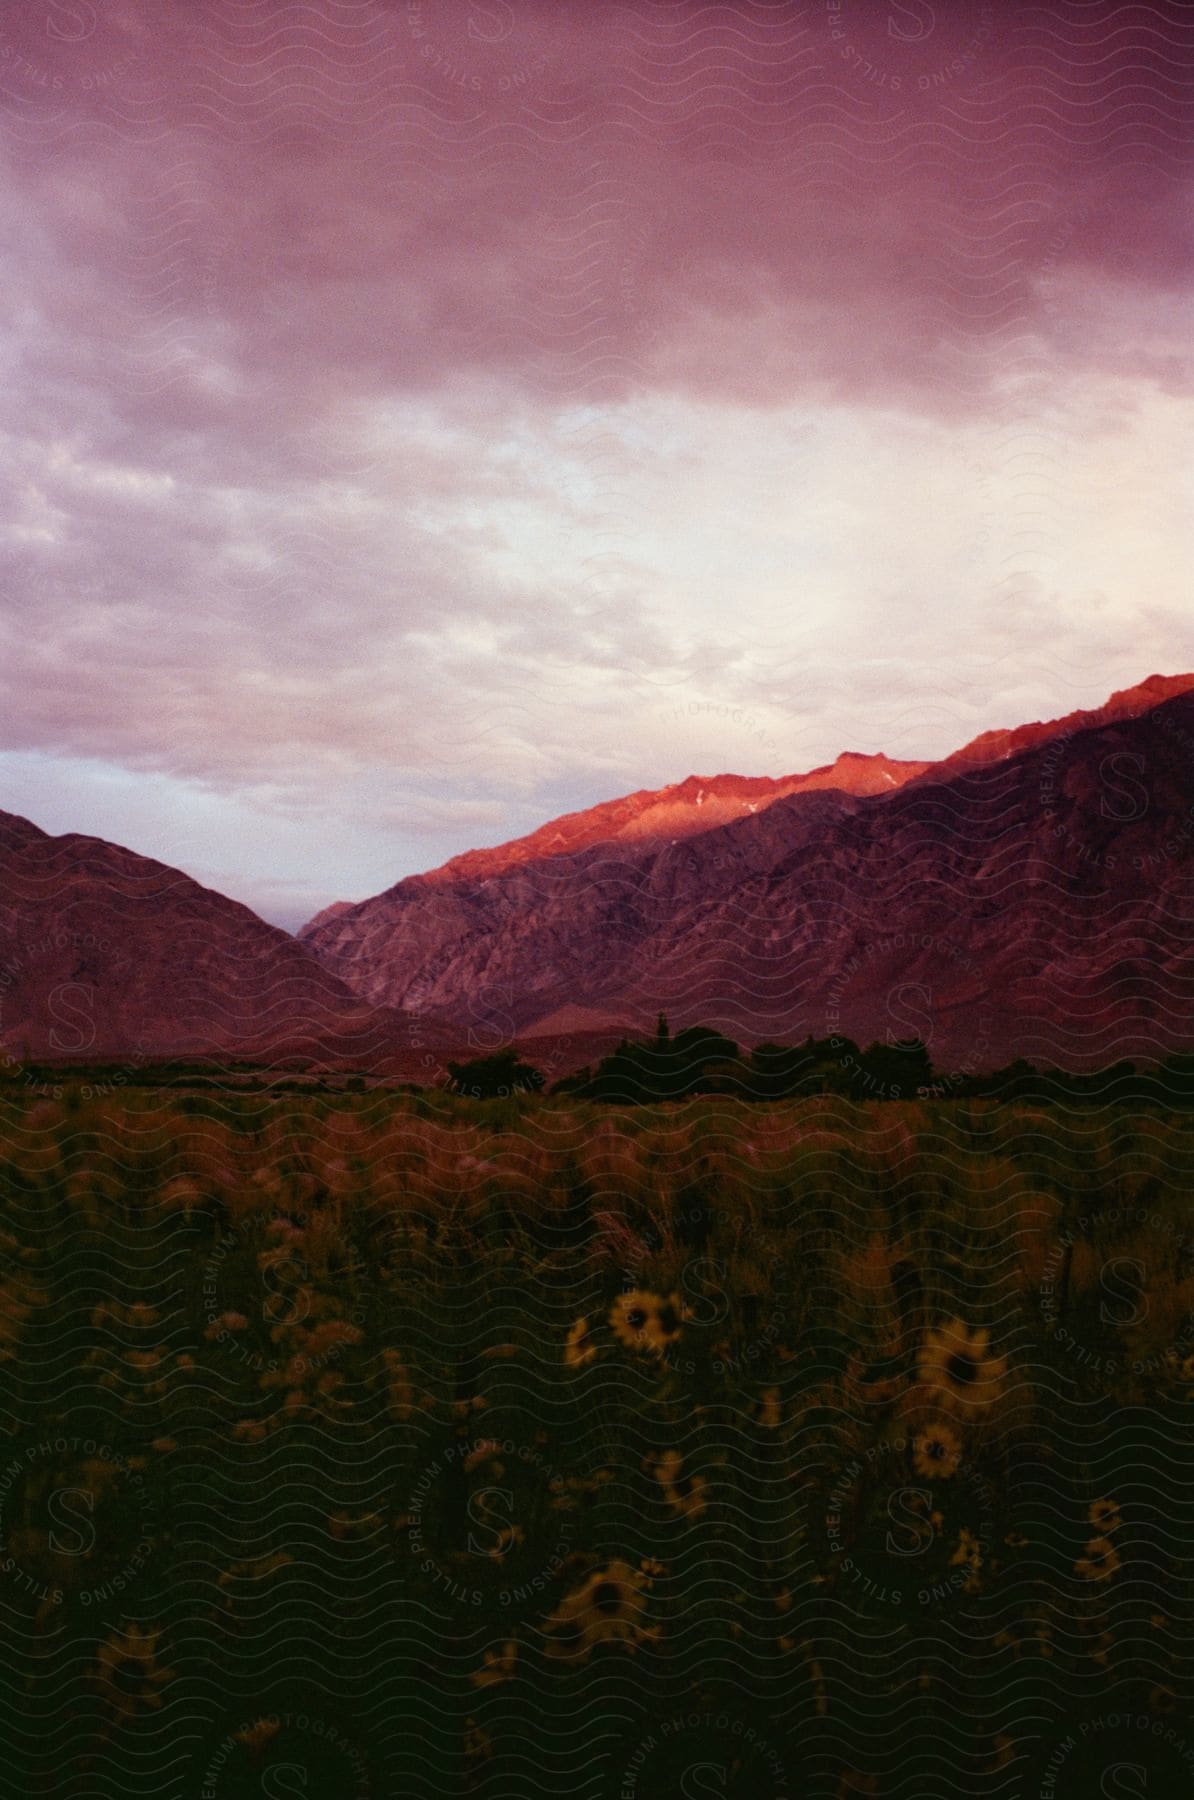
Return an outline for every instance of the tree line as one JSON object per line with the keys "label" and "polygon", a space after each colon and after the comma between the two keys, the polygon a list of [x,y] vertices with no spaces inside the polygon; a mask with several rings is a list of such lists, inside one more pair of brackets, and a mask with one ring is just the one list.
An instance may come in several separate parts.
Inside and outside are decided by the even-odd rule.
{"label": "tree line", "polygon": [[1084,1102],[1194,1106],[1194,1055],[1177,1054],[1145,1067],[1123,1060],[1096,1071],[1079,1073],[1036,1066],[1022,1058],[987,1072],[935,1070],[926,1045],[920,1039],[873,1043],[865,1048],[845,1036],[808,1037],[800,1044],[761,1043],[748,1050],[714,1028],[696,1025],[673,1034],[661,1013],[653,1038],[622,1041],[609,1055],[548,1086],[544,1076],[515,1046],[467,1063],[448,1063],[451,1090],[478,1099],[547,1093],[621,1105],[650,1104],[716,1094],[760,1103],[835,1093],[854,1100],[987,1099],[1025,1103]]}

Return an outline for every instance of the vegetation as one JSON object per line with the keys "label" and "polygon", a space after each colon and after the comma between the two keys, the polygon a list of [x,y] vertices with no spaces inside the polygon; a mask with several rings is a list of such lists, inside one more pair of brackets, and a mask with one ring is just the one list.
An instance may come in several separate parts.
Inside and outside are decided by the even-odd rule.
{"label": "vegetation", "polygon": [[[1178,1110],[1194,1107],[1194,1055],[1176,1054],[1143,1067],[1126,1060],[1087,1074],[1037,1067],[1022,1059],[988,1072],[936,1070],[919,1039],[861,1046],[839,1034],[790,1046],[765,1042],[748,1051],[712,1027],[694,1026],[672,1035],[662,1014],[653,1038],[643,1041],[625,1040],[594,1069],[587,1066],[548,1087],[543,1073],[515,1045],[472,1060],[447,1062],[443,1088],[470,1100],[565,1098],[625,1107],[718,1096],[763,1104],[826,1095],[862,1101],[906,1101],[918,1099],[988,1099],[1034,1105],[1101,1105]],[[298,1067],[277,1069],[250,1062],[220,1063],[211,1058],[118,1064],[69,1059],[43,1063],[11,1057],[0,1060],[0,1093],[75,1102],[135,1091],[222,1095],[234,1092],[310,1097],[384,1090],[391,1095],[438,1091],[358,1073]]]}
{"label": "vegetation", "polygon": [[934,1071],[926,1046],[917,1039],[861,1046],[846,1037],[808,1038],[797,1047],[764,1042],[745,1054],[734,1041],[706,1027],[691,1027],[673,1036],[661,1014],[654,1039],[642,1043],[625,1040],[594,1069],[586,1068],[556,1084],[552,1092],[621,1105],[649,1104],[704,1095],[724,1095],[763,1103],[828,1094],[869,1101],[905,1101],[918,1098],[985,1098],[1041,1104],[1115,1101],[1120,1105],[1182,1107],[1194,1105],[1194,1056],[1174,1055],[1146,1069],[1124,1061],[1090,1075],[1038,1068],[1022,1060],[990,1073]]}
{"label": "vegetation", "polygon": [[449,1061],[447,1067],[452,1090],[466,1097],[477,1099],[503,1098],[536,1093],[544,1087],[544,1077],[538,1069],[523,1061],[517,1049],[509,1048],[463,1063]]}
{"label": "vegetation", "polygon": [[[725,1794],[883,1795],[895,1763],[907,1793],[1002,1792],[1082,1713],[1190,1714],[1193,1578],[1187,1549],[1194,1391],[1194,1137],[1188,1115],[1007,1098],[861,1104],[837,1093],[761,1106],[733,1094],[615,1110],[577,1097],[191,1094],[139,1091],[89,1098],[11,1094],[0,1102],[0,1429],[0,1601],[5,1605],[8,1779],[23,1794],[116,1795],[142,1767],[161,1791],[195,1794],[523,1792],[528,1737],[555,1790],[593,1796],[701,1791],[692,1769],[725,1769]],[[1040,1726],[1030,1745],[1006,1738],[1008,1712]],[[664,1054],[697,1062],[683,1032]],[[704,1039],[702,1068],[731,1060]]]}

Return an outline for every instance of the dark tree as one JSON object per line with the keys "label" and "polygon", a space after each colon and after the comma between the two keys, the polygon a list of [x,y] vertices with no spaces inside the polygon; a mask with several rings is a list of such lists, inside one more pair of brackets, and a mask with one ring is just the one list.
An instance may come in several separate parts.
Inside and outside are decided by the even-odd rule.
{"label": "dark tree", "polygon": [[447,1062],[451,1089],[467,1097],[478,1099],[503,1098],[542,1091],[545,1079],[539,1069],[522,1061],[518,1049],[511,1047],[488,1056],[463,1063]]}

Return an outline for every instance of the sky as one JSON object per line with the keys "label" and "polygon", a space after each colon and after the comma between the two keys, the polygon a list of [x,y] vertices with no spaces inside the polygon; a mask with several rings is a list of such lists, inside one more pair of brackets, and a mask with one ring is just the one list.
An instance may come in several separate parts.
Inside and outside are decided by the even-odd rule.
{"label": "sky", "polygon": [[292,929],[333,898],[360,899],[458,852],[518,835],[555,814],[699,773],[781,774],[820,765],[844,749],[942,755],[984,729],[1087,707],[1152,672],[1194,669],[1188,575],[1192,557],[1194,12],[1185,4],[1066,0],[1031,6],[888,0],[551,0],[0,0],[0,806],[55,832],[91,832],[171,863]]}

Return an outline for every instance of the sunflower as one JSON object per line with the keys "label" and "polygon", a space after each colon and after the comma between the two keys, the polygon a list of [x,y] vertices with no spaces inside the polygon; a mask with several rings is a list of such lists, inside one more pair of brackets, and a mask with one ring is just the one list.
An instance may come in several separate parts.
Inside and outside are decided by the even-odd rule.
{"label": "sunflower", "polygon": [[967,1418],[980,1413],[998,1398],[1007,1368],[1007,1358],[989,1355],[990,1332],[984,1329],[972,1331],[956,1318],[928,1333],[920,1350],[919,1369],[921,1380],[932,1389],[943,1405]]}
{"label": "sunflower", "polygon": [[[828,1697],[822,1662],[814,1657],[809,1657],[809,1669],[811,1678],[815,1709],[819,1717],[824,1717],[828,1711]],[[811,1647],[808,1639],[802,1641],[802,1646],[807,1652]],[[795,1640],[788,1639],[785,1644],[794,1644]],[[781,1638],[781,1643],[786,1642]]]}
{"label": "sunflower", "polygon": [[644,1337],[651,1314],[658,1297],[644,1290],[631,1290],[618,1296],[610,1311],[609,1322],[618,1340],[628,1348],[643,1349]]}
{"label": "sunflower", "polygon": [[173,1677],[173,1671],[159,1666],[157,1659],[157,1645],[162,1630],[147,1630],[133,1622],[125,1631],[116,1632],[101,1644],[97,1653],[97,1668],[93,1678],[111,1709],[121,1719],[127,1719],[143,1708],[157,1708],[163,1703],[158,1689]]}
{"label": "sunflower", "polygon": [[242,1313],[234,1311],[226,1311],[210,1322],[204,1334],[206,1340],[222,1340],[228,1333],[246,1330],[250,1320]]}
{"label": "sunflower", "polygon": [[977,1538],[968,1528],[963,1527],[959,1535],[958,1543],[950,1559],[951,1566],[967,1567],[976,1573],[982,1566],[981,1548]]}
{"label": "sunflower", "polygon": [[578,1590],[565,1598],[545,1622],[544,1628],[549,1637],[545,1647],[548,1656],[560,1660],[580,1661],[586,1657],[592,1647],[586,1631],[586,1613],[583,1590]]}
{"label": "sunflower", "polygon": [[572,1368],[580,1368],[595,1359],[598,1353],[594,1331],[586,1317],[577,1318],[568,1334],[564,1352],[565,1365]]}
{"label": "sunflower", "polygon": [[632,1651],[638,1643],[658,1634],[643,1623],[646,1606],[643,1589],[648,1585],[645,1572],[617,1558],[603,1568],[594,1571],[579,1588],[567,1595],[546,1622],[545,1629],[551,1636],[546,1650],[553,1657],[580,1660],[586,1657],[598,1642],[623,1641]]}
{"label": "sunflower", "polygon": [[926,1427],[915,1435],[913,1450],[913,1462],[917,1473],[924,1477],[947,1479],[956,1474],[961,1458],[961,1443],[948,1424],[938,1423]]}
{"label": "sunflower", "polygon": [[1085,1554],[1074,1562],[1074,1572],[1086,1580],[1099,1583],[1108,1581],[1120,1566],[1120,1557],[1108,1537],[1100,1536],[1090,1539],[1085,1548]]}
{"label": "sunflower", "polygon": [[996,1734],[992,1742],[992,1757],[989,1766],[991,1772],[996,1772],[1012,1765],[1016,1759],[1016,1747],[1014,1741],[1001,1732]]}
{"label": "sunflower", "polygon": [[955,1566],[966,1570],[966,1577],[963,1583],[963,1592],[972,1593],[977,1592],[981,1585],[981,1573],[983,1562],[982,1551],[978,1540],[970,1530],[964,1527],[960,1532],[956,1547],[950,1558],[950,1566]]}
{"label": "sunflower", "polygon": [[644,1572],[621,1560],[614,1560],[590,1577],[584,1592],[592,1614],[588,1629],[593,1640],[624,1639],[634,1640],[646,1634],[642,1623],[646,1607],[643,1591],[645,1585]]}
{"label": "sunflower", "polygon": [[673,1512],[695,1518],[705,1510],[705,1479],[699,1476],[687,1476],[682,1473],[683,1459],[678,1451],[668,1450],[655,1463],[655,1476],[663,1491],[665,1500]]}
{"label": "sunflower", "polygon": [[516,1640],[508,1640],[498,1649],[486,1649],[483,1654],[483,1667],[472,1672],[469,1679],[474,1686],[482,1687],[500,1684],[514,1679],[517,1664],[518,1646]]}
{"label": "sunflower", "polygon": [[280,1731],[280,1719],[272,1715],[264,1715],[234,1734],[237,1740],[245,1744],[253,1756],[259,1755],[264,1748]]}
{"label": "sunflower", "polygon": [[1105,1534],[1118,1528],[1123,1523],[1118,1502],[1105,1498],[1094,1501],[1088,1510],[1088,1521],[1098,1532]]}
{"label": "sunflower", "polygon": [[465,1761],[470,1764],[482,1763],[493,1756],[494,1752],[492,1740],[489,1735],[479,1724],[475,1717],[470,1716],[465,1719],[465,1728],[463,1746]]}
{"label": "sunflower", "polygon": [[628,1348],[661,1356],[681,1335],[683,1314],[679,1296],[675,1294],[665,1297],[643,1290],[631,1290],[617,1297],[611,1308],[609,1322],[618,1340]]}

